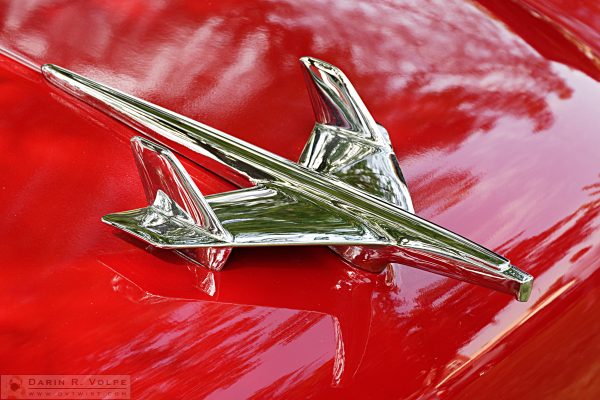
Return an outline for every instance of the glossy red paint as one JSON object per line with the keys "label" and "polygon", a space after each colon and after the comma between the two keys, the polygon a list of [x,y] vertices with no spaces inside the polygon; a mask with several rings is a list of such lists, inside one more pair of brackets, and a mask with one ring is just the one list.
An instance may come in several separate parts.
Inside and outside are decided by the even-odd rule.
{"label": "glossy red paint", "polygon": [[[557,0],[540,9],[549,18],[538,18],[534,2],[465,2],[381,3],[336,1],[329,4],[309,0],[241,2],[145,1],[14,1],[0,4],[0,45],[11,58],[0,58],[0,205],[0,374],[131,374],[133,398],[482,398],[591,399],[600,397],[600,321],[596,313],[600,292],[600,160],[598,58],[589,38],[599,33],[586,13],[595,3],[578,1],[569,11]],[[134,132],[47,85],[36,70],[43,62],[55,63],[216,127],[286,157],[296,160],[313,125],[312,114],[297,61],[300,55],[313,55],[340,66],[354,83],[374,117],[388,128],[419,214],[499,252],[537,277],[531,301],[524,304],[496,292],[397,264],[380,277],[351,269],[324,247],[248,249],[235,250],[225,271],[211,275],[168,253],[146,249],[99,222],[102,214],[144,205],[144,195],[127,142]],[[186,161],[203,193],[230,190],[229,184]],[[589,21],[573,27],[563,21]]]}

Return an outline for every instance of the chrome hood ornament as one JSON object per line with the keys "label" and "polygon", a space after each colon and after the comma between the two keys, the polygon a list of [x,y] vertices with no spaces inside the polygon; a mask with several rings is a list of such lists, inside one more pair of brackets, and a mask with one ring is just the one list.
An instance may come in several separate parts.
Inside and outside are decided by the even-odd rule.
{"label": "chrome hood ornament", "polygon": [[[146,208],[105,215],[103,221],[157,247],[175,249],[208,268],[220,270],[224,265],[232,248],[258,246],[327,245],[352,265],[373,272],[380,272],[390,263],[396,262],[513,294],[522,302],[530,297],[533,277],[511,265],[507,259],[481,246],[415,215],[411,199],[386,130],[373,119],[347,77],[336,66],[305,56],[301,60],[316,119],[312,134],[297,164],[198,122],[101,84],[54,65],[43,65],[42,72],[51,83],[118,119],[162,144],[134,136],[131,143],[149,204]],[[173,153],[172,149],[215,172],[243,189],[204,197]]]}

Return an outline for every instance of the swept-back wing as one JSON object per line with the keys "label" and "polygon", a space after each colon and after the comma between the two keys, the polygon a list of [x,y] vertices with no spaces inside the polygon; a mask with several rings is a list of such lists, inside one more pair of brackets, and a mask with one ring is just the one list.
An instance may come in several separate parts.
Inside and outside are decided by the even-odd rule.
{"label": "swept-back wing", "polygon": [[140,174],[143,180],[147,199],[151,205],[143,208],[105,215],[103,221],[121,229],[157,247],[175,249],[206,248],[223,248],[277,245],[315,245],[386,244],[375,231],[343,209],[293,188],[277,182],[266,182],[254,187],[205,197],[200,192],[189,175],[171,151],[160,145],[135,136],[132,140],[132,147]]}
{"label": "swept-back wing", "polygon": [[413,213],[412,200],[393,149],[387,132],[384,127],[376,123],[349,80],[339,69],[327,63],[312,58],[304,57],[301,61],[316,120],[316,124],[299,160],[301,165],[336,178],[368,193],[400,207]]}
{"label": "swept-back wing", "polygon": [[253,188],[224,193],[207,197],[207,201],[227,231],[231,234],[233,246],[303,245],[324,244],[328,245],[343,244],[385,244],[389,242],[378,239],[379,235],[360,220],[342,208],[335,208],[331,204],[312,197],[298,190],[276,183],[265,183]]}

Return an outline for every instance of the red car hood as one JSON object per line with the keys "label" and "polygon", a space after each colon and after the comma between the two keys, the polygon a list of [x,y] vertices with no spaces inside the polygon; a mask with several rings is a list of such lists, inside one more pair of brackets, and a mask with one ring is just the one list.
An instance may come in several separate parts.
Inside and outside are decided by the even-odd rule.
{"label": "red car hood", "polygon": [[[0,182],[0,374],[130,374],[133,398],[474,398],[599,398],[600,320],[596,317],[600,290],[600,90],[598,6],[591,2],[507,2],[364,2],[272,1],[166,2],[98,0],[83,2],[13,0],[0,4],[0,46],[8,57],[0,58],[0,164],[3,173]],[[524,304],[493,291],[399,265],[380,277],[353,269],[323,247],[245,249],[234,252],[225,271],[214,274],[192,268],[188,262],[167,252],[152,251],[99,222],[103,214],[146,205],[128,142],[135,132],[46,84],[38,71],[41,64],[51,62],[215,127],[296,161],[314,123],[297,60],[302,54],[318,57],[339,66],[351,79],[376,119],[387,128],[411,191],[417,213],[501,253],[537,278],[530,301]],[[186,163],[204,194],[230,190],[230,185],[206,171]]]}

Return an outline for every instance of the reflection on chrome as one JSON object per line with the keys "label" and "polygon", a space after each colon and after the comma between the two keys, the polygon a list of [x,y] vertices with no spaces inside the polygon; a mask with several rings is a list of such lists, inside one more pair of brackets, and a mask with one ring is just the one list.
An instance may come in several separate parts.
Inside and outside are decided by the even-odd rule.
{"label": "reflection on chrome", "polygon": [[[300,60],[304,70],[316,119],[316,125],[298,164],[190,119],[53,65],[42,66],[42,72],[50,82],[160,142],[163,145],[138,137],[132,138],[132,146],[150,207],[106,215],[102,220],[157,247],[177,249],[206,267],[216,270],[223,268],[232,247],[306,245],[327,245],[351,264],[371,272],[380,272],[393,261],[513,294],[520,301],[527,301],[531,292],[533,277],[511,265],[504,257],[413,214],[412,202],[386,130],[375,122],[349,80],[337,67],[316,59],[305,57]],[[204,197],[170,149],[175,150],[243,188],[236,191]]]}

